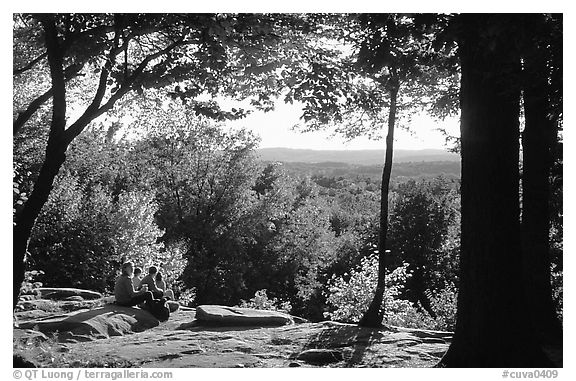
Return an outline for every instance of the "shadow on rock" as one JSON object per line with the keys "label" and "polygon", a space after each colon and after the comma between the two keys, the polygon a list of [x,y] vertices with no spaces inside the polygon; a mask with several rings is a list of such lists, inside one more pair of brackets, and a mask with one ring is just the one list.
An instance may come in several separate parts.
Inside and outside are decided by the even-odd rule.
{"label": "shadow on rock", "polygon": [[327,327],[309,338],[302,350],[295,358],[313,364],[325,364],[342,361],[345,361],[347,365],[360,364],[366,350],[372,343],[380,341],[384,336],[383,332],[387,330],[386,328],[366,328],[355,325],[327,322],[323,324]]}
{"label": "shadow on rock", "polygon": [[20,323],[20,329],[35,329],[45,334],[57,334],[58,340],[64,342],[88,341],[138,332],[155,327],[159,325],[159,321],[147,311],[137,308],[117,306],[112,304],[86,311],[77,312],[47,319],[35,320]]}

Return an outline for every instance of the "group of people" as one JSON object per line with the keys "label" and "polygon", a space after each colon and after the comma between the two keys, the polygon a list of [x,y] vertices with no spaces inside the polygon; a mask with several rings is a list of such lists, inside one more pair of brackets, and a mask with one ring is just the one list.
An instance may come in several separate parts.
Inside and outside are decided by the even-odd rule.
{"label": "group of people", "polygon": [[138,267],[134,268],[133,262],[125,262],[122,266],[122,274],[117,278],[114,291],[116,303],[123,306],[133,306],[158,300],[174,300],[174,295],[172,290],[168,289],[162,275],[155,266],[149,267],[148,274],[142,278],[142,269]]}

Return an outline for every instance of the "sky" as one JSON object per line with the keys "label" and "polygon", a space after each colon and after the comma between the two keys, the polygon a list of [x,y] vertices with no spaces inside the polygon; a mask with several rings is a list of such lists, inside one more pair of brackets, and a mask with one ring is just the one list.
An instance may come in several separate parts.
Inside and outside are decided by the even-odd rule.
{"label": "sky", "polygon": [[[229,127],[235,129],[244,127],[253,132],[261,138],[260,148],[282,147],[289,148],[324,150],[336,150],[385,149],[385,143],[384,139],[376,141],[361,137],[348,142],[338,136],[333,136],[332,131],[328,130],[315,132],[304,133],[292,130],[292,126],[298,124],[301,110],[297,105],[290,105],[279,102],[273,112],[256,112],[243,119],[226,123]],[[441,127],[446,129],[452,135],[459,136],[459,122],[457,118],[450,119],[441,124],[437,124],[433,119],[424,115],[413,116],[411,127],[412,133],[396,127],[394,148],[414,150],[425,149],[445,149],[445,138],[437,129]],[[384,130],[381,135],[385,136]]]}

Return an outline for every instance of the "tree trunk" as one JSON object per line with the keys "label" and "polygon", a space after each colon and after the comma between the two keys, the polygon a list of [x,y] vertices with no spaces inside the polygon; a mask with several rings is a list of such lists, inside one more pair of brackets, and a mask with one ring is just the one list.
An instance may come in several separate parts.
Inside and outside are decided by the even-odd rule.
{"label": "tree trunk", "polygon": [[524,298],[525,287],[522,272],[522,256],[520,236],[519,175],[519,108],[520,92],[516,84],[520,70],[520,60],[514,48],[514,35],[508,28],[516,20],[510,15],[479,15],[468,14],[460,16],[462,32],[459,43],[459,52],[461,67],[461,87],[460,91],[462,160],[461,197],[461,256],[457,320],[454,338],[439,366],[462,367],[534,367],[551,365],[535,341],[529,320],[529,313]]}
{"label": "tree trunk", "polygon": [[[555,122],[549,118],[549,99],[550,89],[548,84],[549,72],[547,65],[547,48],[533,45],[524,57],[525,71],[524,101],[525,119],[525,128],[522,136],[523,154],[522,201],[522,222],[524,265],[524,281],[527,287],[527,299],[531,313],[533,328],[538,335],[541,342],[562,343],[562,327],[556,315],[552,297],[550,274],[550,246],[549,242],[550,224],[550,173],[552,162],[552,148],[556,138]],[[531,43],[537,44],[536,40]]]}
{"label": "tree trunk", "polygon": [[[120,22],[117,27],[114,39],[114,46],[110,52],[110,56],[100,74],[100,81],[92,102],[78,120],[66,129],[66,80],[64,68],[64,55],[65,49],[60,40],[53,14],[38,15],[44,30],[46,48],[52,85],[52,118],[46,152],[46,157],[31,194],[22,211],[16,218],[16,223],[13,230],[13,256],[14,260],[13,275],[13,309],[15,309],[19,296],[20,288],[25,275],[27,247],[34,224],[49,196],[58,173],[65,160],[67,148],[70,144],[84,129],[90,122],[103,113],[110,109],[119,98],[128,91],[129,86],[115,93],[104,106],[99,107],[104,96],[109,72],[113,65],[115,56],[114,51],[118,47]],[[154,56],[148,56],[137,70],[142,70],[147,64],[146,60],[151,60]]]}
{"label": "tree trunk", "polygon": [[390,106],[388,118],[388,128],[386,140],[386,147],[384,167],[382,174],[379,235],[378,248],[379,252],[378,273],[378,278],[374,296],[367,311],[364,314],[359,323],[360,326],[369,327],[378,327],[382,326],[384,311],[383,298],[385,290],[386,257],[386,243],[388,227],[388,197],[393,157],[394,130],[396,117],[397,99],[399,88],[399,79],[393,76],[390,91]]}
{"label": "tree trunk", "polygon": [[46,157],[30,196],[26,202],[22,211],[17,215],[15,225],[13,229],[13,309],[15,309],[19,296],[21,285],[24,279],[26,268],[26,253],[33,226],[42,208],[47,201],[53,186],[54,180],[64,162],[68,143],[65,137],[66,110],[65,85],[62,51],[59,44],[57,31],[54,23],[53,16],[47,15],[42,18],[45,34],[47,50],[52,82],[53,102],[52,119],[46,151]]}
{"label": "tree trunk", "polygon": [[13,309],[15,308],[18,301],[21,284],[23,282],[26,269],[26,255],[28,244],[34,224],[42,208],[47,201],[53,186],[54,180],[65,159],[65,151],[62,144],[58,142],[49,141],[46,154],[46,158],[40,172],[32,192],[23,209],[18,216],[13,231]]}

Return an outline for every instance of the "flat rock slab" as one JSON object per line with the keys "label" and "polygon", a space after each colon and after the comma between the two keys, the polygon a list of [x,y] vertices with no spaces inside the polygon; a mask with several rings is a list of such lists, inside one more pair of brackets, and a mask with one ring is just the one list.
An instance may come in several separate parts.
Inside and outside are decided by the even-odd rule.
{"label": "flat rock slab", "polygon": [[249,325],[256,326],[280,326],[295,323],[290,315],[275,311],[259,310],[246,308],[222,306],[218,305],[201,305],[196,308],[196,321],[201,324],[206,324],[220,326],[245,326]]}
{"label": "flat rock slab", "polygon": [[[74,297],[79,297],[88,300],[98,299],[102,298],[102,294],[94,291],[74,288],[39,288],[38,290],[42,299],[63,300],[71,300],[66,298]],[[78,298],[75,300],[79,300]]]}
{"label": "flat rock slab", "polygon": [[43,342],[48,341],[48,337],[41,332],[36,331],[31,329],[15,329],[13,335],[13,340],[18,341],[25,343],[39,343]]}
{"label": "flat rock slab", "polygon": [[159,325],[159,321],[148,312],[138,308],[126,307],[114,305],[107,305],[99,308],[86,311],[80,311],[51,318],[34,320],[23,322],[18,325],[22,329],[34,329],[46,334],[58,333],[58,339],[63,342],[69,342],[88,341],[139,332],[155,327]]}
{"label": "flat rock slab", "polygon": [[320,365],[324,364],[335,363],[343,360],[343,355],[341,351],[332,349],[309,349],[302,352],[297,355],[296,359],[304,361],[308,363]]}

